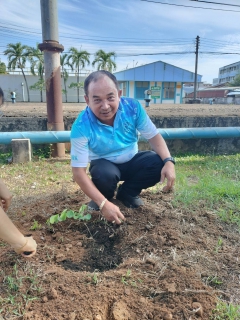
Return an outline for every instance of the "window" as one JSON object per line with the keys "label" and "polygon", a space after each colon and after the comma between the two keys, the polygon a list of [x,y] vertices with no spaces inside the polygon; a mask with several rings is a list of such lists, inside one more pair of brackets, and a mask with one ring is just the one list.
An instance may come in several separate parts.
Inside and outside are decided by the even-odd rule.
{"label": "window", "polygon": [[149,89],[149,82],[147,81],[136,81],[135,84],[135,90],[136,88],[135,94],[135,98],[138,99],[142,99],[142,101],[145,97],[144,91]]}
{"label": "window", "polygon": [[173,82],[164,82],[163,85],[163,99],[174,99],[175,97],[175,83]]}

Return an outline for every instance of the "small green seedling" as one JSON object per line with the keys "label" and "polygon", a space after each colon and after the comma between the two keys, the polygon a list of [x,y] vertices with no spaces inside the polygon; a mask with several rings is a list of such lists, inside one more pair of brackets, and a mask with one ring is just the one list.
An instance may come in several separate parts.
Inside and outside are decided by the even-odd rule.
{"label": "small green seedling", "polygon": [[34,222],[32,226],[31,225],[30,230],[36,230],[40,229],[42,225],[40,223],[39,224],[37,220],[34,220]]}
{"label": "small green seedling", "polygon": [[78,212],[72,211],[74,210],[69,210],[67,209],[63,210],[61,214],[52,215],[47,221],[47,224],[53,224],[64,221],[68,218],[72,218],[76,220],[80,220],[87,221],[91,219],[91,214],[87,213],[86,215],[87,209],[87,205],[82,205],[79,210]]}
{"label": "small green seedling", "polygon": [[211,285],[211,284],[214,285],[219,285],[223,283],[217,276],[209,276],[207,279],[207,283]]}
{"label": "small green seedling", "polygon": [[217,254],[220,248],[221,250],[221,248],[223,244],[223,239],[220,237],[219,237],[216,248],[215,247],[215,251]]}

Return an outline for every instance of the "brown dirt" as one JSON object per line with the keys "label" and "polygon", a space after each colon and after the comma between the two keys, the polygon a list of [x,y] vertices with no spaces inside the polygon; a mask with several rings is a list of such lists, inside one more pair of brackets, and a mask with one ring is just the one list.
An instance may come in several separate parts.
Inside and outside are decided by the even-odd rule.
{"label": "brown dirt", "polygon": [[[8,282],[13,273],[13,265],[17,265],[17,277],[21,282],[15,300],[18,307],[14,308],[12,303],[0,305],[0,313],[4,319],[43,320],[140,320],[148,319],[159,320],[169,319],[184,320],[210,319],[211,313],[215,307],[217,299],[221,298],[229,302],[240,303],[239,285],[240,265],[239,231],[235,227],[223,223],[201,203],[193,210],[172,206],[173,193],[165,194],[158,190],[153,191],[147,190],[141,194],[146,205],[139,209],[127,209],[118,200],[114,200],[128,220],[119,227],[106,222],[95,212],[90,222],[68,220],[49,227],[45,222],[49,217],[66,209],[78,210],[80,206],[90,200],[78,188],[74,182],[69,182],[66,189],[61,191],[48,190],[36,196],[16,197],[8,214],[24,234],[32,233],[38,244],[38,254],[27,263],[16,255],[8,246],[0,246],[0,296],[4,299],[9,299],[9,287]],[[174,115],[176,108],[185,110],[190,106],[163,106],[157,111],[163,115],[170,110]],[[239,106],[224,106],[233,113],[239,114]],[[191,114],[197,114],[201,108],[209,108],[210,106],[196,105]],[[42,226],[34,231],[30,229],[36,220]],[[196,313],[199,303],[203,311],[202,314]],[[217,246],[219,239],[223,239],[223,245]],[[28,114],[36,111],[27,109]],[[190,177],[188,183],[195,183]],[[16,294],[13,287],[12,296]],[[15,111],[9,108],[12,115]]]}
{"label": "brown dirt", "polygon": [[[6,290],[6,276],[13,274],[13,266],[17,262],[18,278],[22,277],[21,293],[39,298],[22,305],[23,298],[19,295],[16,301],[19,305],[19,314],[25,310],[24,317],[16,317],[7,311],[6,304],[2,312],[3,319],[80,320],[120,320],[167,319],[184,320],[209,319],[212,310],[215,306],[217,298],[221,296],[224,300],[239,303],[239,234],[236,229],[220,222],[215,215],[204,208],[204,204],[192,211],[181,208],[174,208],[171,202],[173,194],[165,194],[160,191],[144,191],[142,195],[146,205],[139,209],[128,209],[117,200],[113,200],[127,218],[127,222],[119,227],[106,222],[95,212],[90,222],[70,221],[61,222],[50,227],[46,225],[46,221],[51,215],[62,212],[66,207],[77,211],[80,205],[89,201],[73,182],[68,191],[41,195],[18,200],[13,204],[14,220],[24,234],[32,233],[38,244],[38,254],[27,264],[7,247],[0,247],[0,268],[2,273],[0,292],[3,299],[10,295]],[[203,310],[202,318],[195,314],[196,308],[194,302],[200,303]],[[36,275],[38,284],[34,286],[29,281],[29,273]],[[29,230],[35,220],[42,225],[35,231]],[[223,238],[224,245],[217,248],[218,238]],[[222,282],[217,284],[217,279]]]}
{"label": "brown dirt", "polygon": [[[154,116],[162,116],[166,117],[177,116],[197,116],[201,117],[214,116],[240,116],[240,105],[219,105],[197,104],[152,104],[146,109],[149,115]],[[47,112],[46,103],[19,103],[13,104],[9,103],[3,108],[4,116],[38,116],[46,116]],[[76,116],[79,112],[85,108],[86,104],[82,103],[63,103],[63,112],[65,116]]]}

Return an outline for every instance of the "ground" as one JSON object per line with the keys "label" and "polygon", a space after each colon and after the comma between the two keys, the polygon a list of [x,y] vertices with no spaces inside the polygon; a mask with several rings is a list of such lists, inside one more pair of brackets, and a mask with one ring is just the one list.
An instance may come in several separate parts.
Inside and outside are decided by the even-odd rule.
{"label": "ground", "polygon": [[[15,223],[24,234],[32,233],[38,244],[37,255],[27,263],[16,255],[8,246],[0,246],[0,283],[5,285],[0,287],[0,295],[3,299],[9,297],[5,283],[10,281],[16,263],[15,274],[19,280],[19,289],[23,294],[15,299],[20,307],[15,313],[8,311],[5,306],[0,312],[3,319],[44,320],[140,320],[148,319],[159,320],[183,320],[210,319],[218,298],[240,305],[239,278],[240,274],[239,253],[239,232],[236,227],[222,223],[202,202],[193,211],[173,204],[174,192],[165,194],[158,187],[143,191],[142,195],[145,205],[138,209],[127,209],[117,199],[112,201],[120,207],[127,220],[119,227],[106,221],[96,212],[92,212],[92,218],[89,222],[70,219],[50,226],[45,223],[49,217],[70,208],[77,211],[82,204],[86,204],[89,200],[71,179],[62,186],[55,180],[51,188],[35,194],[15,197],[9,213]],[[199,109],[207,107],[218,108],[214,106],[163,106],[159,113],[167,109],[174,113],[176,108],[198,113]],[[230,106],[231,112],[239,114],[239,106]],[[189,184],[196,183],[195,178],[189,175]],[[25,310],[24,316],[17,316],[16,313],[20,314]],[[224,239],[224,245],[217,241]],[[222,113],[228,106],[224,106]]]}
{"label": "ground", "polygon": [[[146,109],[149,115],[170,117],[173,116],[198,116],[202,117],[211,116],[240,116],[240,105],[224,105],[192,104],[152,104]],[[46,103],[18,103],[14,104],[7,102],[5,107],[3,111],[6,116],[42,116],[46,115]],[[77,115],[80,110],[84,109],[86,105],[82,103],[63,103],[63,112],[65,116],[73,116]]]}

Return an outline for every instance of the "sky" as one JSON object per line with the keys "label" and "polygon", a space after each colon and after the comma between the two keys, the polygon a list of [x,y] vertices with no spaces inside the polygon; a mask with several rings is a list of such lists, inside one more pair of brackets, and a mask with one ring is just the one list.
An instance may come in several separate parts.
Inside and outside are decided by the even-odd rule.
{"label": "sky", "polygon": [[[91,55],[91,63],[94,58],[94,54],[100,49],[107,52],[114,51],[116,55],[115,61],[117,65],[117,71],[139,66],[157,61],[162,61],[193,72],[195,71],[195,64],[196,36],[200,37],[198,64],[198,74],[202,74],[202,81],[212,83],[213,78],[218,78],[219,67],[240,61],[240,0],[234,0],[116,0],[57,0],[58,16],[59,43],[64,46],[64,52],[68,53],[70,47],[75,47],[79,50],[87,50]],[[7,63],[7,58],[3,53],[9,43],[15,43],[20,42],[25,45],[34,46],[42,41],[42,33],[40,0],[0,0],[1,7],[0,24],[0,61]],[[95,71],[91,64],[85,68],[89,71]]]}

